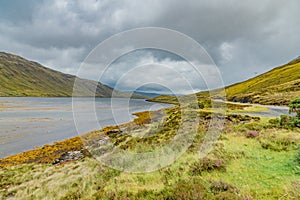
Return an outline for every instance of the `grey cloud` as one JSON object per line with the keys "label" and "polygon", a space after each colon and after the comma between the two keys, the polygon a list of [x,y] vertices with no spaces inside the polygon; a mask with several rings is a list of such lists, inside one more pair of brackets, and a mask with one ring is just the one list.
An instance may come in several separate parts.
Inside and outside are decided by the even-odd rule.
{"label": "grey cloud", "polygon": [[50,47],[46,49],[42,48],[34,48],[27,44],[19,43],[15,43],[15,41],[9,38],[5,37],[0,37],[1,48],[8,52],[23,56],[28,59],[40,62],[47,67],[64,72],[65,73],[76,74],[83,59],[85,55],[85,48],[75,48],[71,47],[63,49],[59,49],[54,47]]}
{"label": "grey cloud", "polygon": [[[33,10],[30,23],[19,24],[18,26],[8,30],[8,34],[12,35],[17,41],[31,44],[33,46],[45,48],[52,46],[62,48],[72,46],[72,47],[89,46],[93,47],[106,38],[115,33],[132,27],[136,27],[155,19],[155,13],[150,10],[145,6],[150,4],[150,1],[123,1],[111,1],[107,0],[101,1],[90,0],[84,1],[79,0],[75,1],[55,0],[49,0],[38,6]],[[152,7],[155,4],[151,3]]]}
{"label": "grey cloud", "polygon": [[[179,94],[189,93],[209,89],[222,87],[224,83],[220,82],[221,78],[217,67],[212,64],[203,64],[197,63],[197,65],[193,66],[188,62],[184,60],[166,58],[164,59],[157,59],[152,53],[156,51],[136,51],[122,57],[114,62],[103,75],[99,81],[112,85],[117,89],[122,90],[132,90],[139,88],[144,91],[146,88],[152,92],[168,92],[167,88],[171,89],[174,93]],[[150,89],[149,83],[153,87]]]}
{"label": "grey cloud", "polygon": [[[296,0],[283,1],[279,0],[244,1],[236,0],[223,1],[219,0],[189,0],[185,1],[169,0],[162,1],[156,0],[147,0],[143,1],[135,0],[128,1],[114,0],[105,0],[99,1],[93,0],[79,1],[54,0],[44,1],[0,1],[0,42],[1,50],[18,54],[37,61],[48,66],[66,72],[75,74],[82,61],[97,44],[115,33],[133,28],[148,26],[161,26],[182,32],[193,38],[203,45],[215,62],[219,66],[226,84],[243,80],[270,69],[295,57],[299,56],[300,30],[300,1]],[[165,60],[164,55],[151,53],[158,61]],[[85,76],[93,78],[93,72],[87,72]],[[117,80],[110,80],[109,84],[114,85]],[[176,56],[169,58],[176,62]]]}

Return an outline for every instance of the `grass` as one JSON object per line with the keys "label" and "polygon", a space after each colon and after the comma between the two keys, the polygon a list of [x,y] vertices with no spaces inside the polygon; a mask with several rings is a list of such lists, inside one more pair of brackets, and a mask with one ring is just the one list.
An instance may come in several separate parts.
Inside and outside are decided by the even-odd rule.
{"label": "grass", "polygon": [[236,103],[230,102],[226,102],[226,105],[223,106],[225,107],[221,107],[221,110],[217,108],[206,107],[200,110],[204,112],[221,112],[222,109],[226,109],[226,113],[230,114],[231,113],[240,113],[242,114],[251,113],[268,112],[269,110],[269,109],[263,106],[246,104]]}
{"label": "grass", "polygon": [[[299,180],[299,176],[295,172],[295,167],[292,160],[295,151],[287,151],[277,152],[261,148],[259,143],[255,140],[235,135],[229,135],[226,139],[221,141],[224,145],[227,154],[237,155],[244,151],[245,156],[240,157],[230,160],[226,167],[226,171],[218,170],[204,172],[199,176],[191,176],[187,170],[192,163],[197,160],[197,155],[193,154],[186,154],[169,167],[156,172],[144,174],[132,174],[111,170],[99,164],[96,160],[89,158],[63,165],[55,166],[42,164],[38,165],[28,164],[3,169],[0,173],[0,177],[5,177],[5,181],[1,180],[2,186],[1,193],[2,197],[34,199],[41,199],[47,197],[47,199],[75,199],[79,198],[86,199],[106,199],[119,196],[121,199],[128,195],[132,198],[137,198],[143,190],[145,199],[154,194],[157,198],[160,192],[167,196],[167,190],[171,188],[176,188],[178,184],[185,187],[189,186],[196,187],[190,182],[194,179],[208,187],[211,181],[217,182],[221,180],[238,188],[240,197],[252,196],[255,199],[277,199],[284,196],[287,198],[293,198],[293,190],[292,185]],[[213,199],[217,197],[205,189],[202,192]],[[176,195],[183,195],[185,191],[179,191],[182,193]],[[185,183],[185,179],[189,181]]]}
{"label": "grass", "polygon": [[[277,128],[268,122],[270,118],[265,117],[260,119],[235,115],[226,116],[226,126],[213,151],[204,158],[200,159],[198,151],[202,142],[210,114],[199,112],[201,120],[198,132],[193,143],[188,150],[172,164],[162,169],[151,173],[135,174],[118,171],[104,166],[95,159],[87,156],[76,161],[54,165],[50,164],[44,160],[37,159],[31,163],[25,162],[17,162],[18,159],[22,161],[30,154],[22,154],[17,157],[10,157],[14,162],[9,165],[2,165],[0,172],[0,198],[21,199],[181,199],[280,199],[299,199],[300,167],[296,160],[297,151],[296,146],[300,141],[298,129],[292,130]],[[161,112],[147,113],[149,112],[140,113],[134,122],[119,127],[108,127],[100,132],[94,132],[86,135],[87,139],[95,139],[98,135],[100,139],[104,134],[116,145],[130,151],[147,151],[171,140],[174,136],[174,132],[180,121],[181,116],[178,107],[167,109],[165,117]],[[42,157],[52,156],[52,154],[42,154],[46,151],[52,152],[52,147],[47,146],[36,151],[35,155],[41,153]],[[164,125],[157,134],[151,135],[151,125],[155,124],[158,126],[161,121]],[[266,140],[277,146],[284,144],[287,148],[265,148],[262,142]],[[246,137],[247,132],[252,130],[258,131],[260,135],[250,138]],[[67,143],[64,148],[70,147],[74,143]],[[138,134],[146,131],[148,135]],[[121,134],[113,131],[122,130]]]}
{"label": "grass", "polygon": [[86,158],[86,159],[70,164],[56,166],[43,164],[38,165],[28,164],[7,168],[1,171],[1,177],[5,176],[5,180],[3,179],[1,188],[9,186],[9,190],[5,191],[1,190],[0,198],[5,198],[10,196],[19,199],[41,199],[47,197],[47,199],[76,199],[85,195],[89,198],[90,190],[94,191],[102,189],[107,181],[117,176],[119,172],[112,170],[100,165],[93,159]]}
{"label": "grass", "polygon": [[256,199],[278,199],[288,193],[289,187],[293,181],[297,181],[300,177],[295,172],[296,168],[292,161],[296,150],[290,151],[283,151],[279,152],[263,149],[258,141],[239,136],[229,136],[224,142],[226,151],[233,153],[240,151],[244,153],[244,156],[230,163],[226,169],[226,173],[219,172],[202,174],[204,177],[225,180],[237,186],[245,195],[249,195]]}
{"label": "grass", "polygon": [[[240,103],[240,107],[237,107],[233,109],[230,109],[230,103],[227,103],[227,107],[229,107],[229,112],[242,113],[251,113],[268,112],[269,110],[269,109],[263,106],[253,105],[247,105],[249,106],[241,104]],[[237,105],[239,105],[238,103]]]}
{"label": "grass", "polygon": [[159,96],[158,96],[148,100],[148,101],[157,102],[166,103],[178,105],[179,104],[178,100],[175,96],[161,95]]}
{"label": "grass", "polygon": [[226,87],[226,92],[228,100],[238,101],[242,101],[256,103],[264,104],[281,105],[288,105],[291,100],[300,96],[300,91],[299,87],[300,83],[300,64],[299,60],[298,60],[276,68],[270,71],[258,76],[243,82],[235,84],[231,86]]}

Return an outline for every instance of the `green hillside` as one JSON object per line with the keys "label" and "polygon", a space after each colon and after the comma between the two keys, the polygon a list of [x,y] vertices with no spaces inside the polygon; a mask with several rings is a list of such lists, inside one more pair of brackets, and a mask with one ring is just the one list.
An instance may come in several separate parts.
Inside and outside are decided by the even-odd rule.
{"label": "green hillside", "polygon": [[[238,83],[225,87],[227,100],[232,101],[247,103],[256,103],[270,105],[288,105],[291,100],[295,98],[300,97],[300,57],[282,66],[275,68],[272,70],[243,82]],[[161,102],[172,103],[176,102],[176,97],[163,95],[151,99],[151,101],[156,101]],[[210,99],[208,91],[204,91],[196,94],[200,102],[209,101]],[[218,91],[217,90],[212,92],[218,96]]]}
{"label": "green hillside", "polygon": [[286,105],[293,99],[300,96],[300,58],[298,58],[280,67],[275,68],[270,71],[248,80],[243,82],[239,83],[226,87],[227,99],[231,101],[247,102],[264,104],[281,105]]}
{"label": "green hillside", "polygon": [[[38,63],[31,61],[25,59],[16,55],[0,52],[0,96],[24,96],[47,97],[68,97],[72,96],[74,82],[77,76],[62,73],[45,67]],[[95,97],[111,97],[113,89],[98,82],[78,78],[78,86],[76,96],[94,96],[93,88],[97,87]],[[128,93],[116,92],[116,96],[121,97],[128,96]],[[133,96],[137,98],[137,95]]]}

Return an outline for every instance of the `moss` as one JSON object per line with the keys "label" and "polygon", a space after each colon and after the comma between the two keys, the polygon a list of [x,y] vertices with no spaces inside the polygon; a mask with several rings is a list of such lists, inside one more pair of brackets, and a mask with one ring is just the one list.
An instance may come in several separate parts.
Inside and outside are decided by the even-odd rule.
{"label": "moss", "polygon": [[57,159],[61,157],[61,156],[69,151],[77,151],[83,149],[83,145],[81,140],[78,136],[73,138],[69,139],[59,142],[57,142],[52,145],[46,145],[37,149],[25,152],[15,155],[4,158],[0,160],[0,167],[10,166],[15,165],[27,163],[52,163]]}

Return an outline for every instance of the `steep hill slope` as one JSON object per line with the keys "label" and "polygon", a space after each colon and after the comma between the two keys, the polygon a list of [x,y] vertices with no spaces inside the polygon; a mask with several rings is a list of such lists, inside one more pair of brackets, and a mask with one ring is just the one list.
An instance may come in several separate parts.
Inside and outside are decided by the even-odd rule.
{"label": "steep hill slope", "polygon": [[282,66],[275,68],[270,71],[248,80],[243,82],[239,83],[226,87],[227,99],[231,101],[247,102],[264,104],[281,105],[286,105],[293,99],[300,96],[300,57]]}
{"label": "steep hill slope", "polygon": [[[243,82],[237,83],[226,87],[226,96],[229,101],[256,103],[270,105],[288,105],[293,98],[300,97],[300,57],[299,57],[282,66],[275,68],[272,70]],[[176,97],[161,95],[150,100],[153,101],[169,103],[176,103]],[[210,97],[208,91],[204,91],[196,94],[200,102],[209,101]],[[217,96],[218,92],[216,89],[213,93]]]}
{"label": "steep hill slope", "polygon": [[[72,96],[73,91],[73,87],[76,76],[71,75],[62,73],[45,67],[38,63],[30,61],[18,56],[6,53],[0,52],[0,96],[27,96],[50,97],[67,97]],[[84,79],[77,79],[79,83],[76,96],[94,96],[93,88],[97,88],[95,96],[100,97],[111,97],[113,89],[96,81],[92,81]],[[115,92],[116,96],[120,97],[124,97],[129,95],[127,93],[119,92]],[[138,97],[136,94],[134,97]]]}

